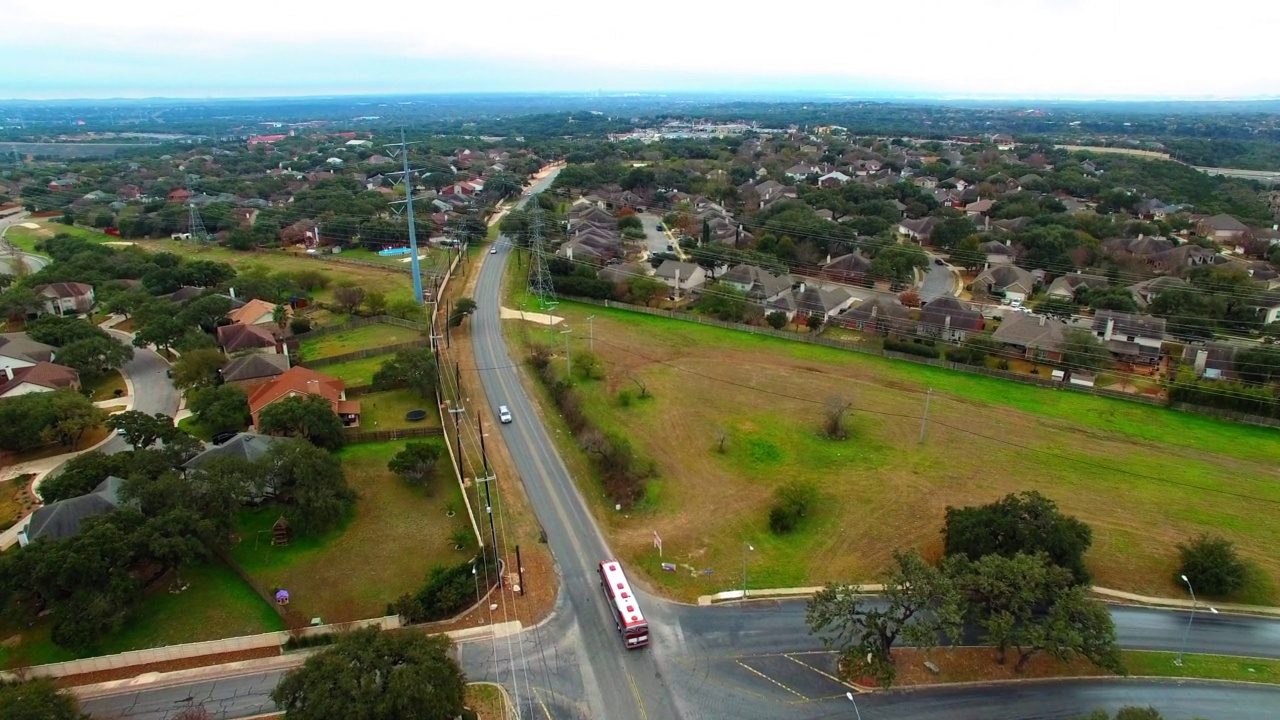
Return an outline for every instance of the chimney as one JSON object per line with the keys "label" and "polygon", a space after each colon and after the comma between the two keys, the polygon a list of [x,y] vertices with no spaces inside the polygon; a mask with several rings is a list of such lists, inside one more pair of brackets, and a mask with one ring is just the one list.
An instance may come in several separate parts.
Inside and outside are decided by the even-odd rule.
{"label": "chimney", "polygon": [[949,314],[944,317],[944,334],[949,334],[950,330],[951,322],[951,318]]}
{"label": "chimney", "polygon": [[1039,322],[1039,326],[1043,327],[1046,323],[1047,319],[1047,317],[1043,315],[1042,315],[1038,317]]}
{"label": "chimney", "polygon": [[307,381],[307,392],[310,394],[319,394],[320,382],[316,379],[311,379]]}
{"label": "chimney", "polygon": [[7,381],[12,381],[14,378],[13,367],[6,365],[4,369],[5,374]]}
{"label": "chimney", "polygon": [[1109,317],[1106,320],[1104,336],[1104,341],[1111,341],[1114,327],[1114,319]]}
{"label": "chimney", "polygon": [[873,321],[878,315],[878,303],[872,305],[870,317]]}
{"label": "chimney", "polygon": [[1198,375],[1203,375],[1205,371],[1207,362],[1208,354],[1207,349],[1201,348],[1197,350],[1194,365],[1195,373]]}
{"label": "chimney", "polygon": [[229,294],[232,299],[236,299],[236,291],[234,287],[230,287],[232,288],[229,288]]}

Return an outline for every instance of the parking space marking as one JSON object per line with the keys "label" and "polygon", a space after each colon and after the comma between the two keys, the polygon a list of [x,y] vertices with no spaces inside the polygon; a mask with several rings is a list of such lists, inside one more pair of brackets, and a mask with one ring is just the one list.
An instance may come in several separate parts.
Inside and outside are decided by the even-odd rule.
{"label": "parking space marking", "polygon": [[792,654],[788,654],[784,656],[802,666],[843,686],[853,689],[853,686],[846,682],[824,671],[798,659]]}
{"label": "parking space marking", "polygon": [[780,682],[758,670],[740,661],[736,661],[738,665],[746,669],[756,675],[772,683],[803,700],[809,700],[809,698],[790,688]]}

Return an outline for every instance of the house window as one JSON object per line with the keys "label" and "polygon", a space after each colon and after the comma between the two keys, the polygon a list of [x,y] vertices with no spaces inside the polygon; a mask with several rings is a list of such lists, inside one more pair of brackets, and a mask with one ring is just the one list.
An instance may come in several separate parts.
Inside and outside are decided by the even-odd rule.
{"label": "house window", "polygon": [[1134,342],[1135,340],[1135,336],[1127,336],[1126,339],[1127,342]]}

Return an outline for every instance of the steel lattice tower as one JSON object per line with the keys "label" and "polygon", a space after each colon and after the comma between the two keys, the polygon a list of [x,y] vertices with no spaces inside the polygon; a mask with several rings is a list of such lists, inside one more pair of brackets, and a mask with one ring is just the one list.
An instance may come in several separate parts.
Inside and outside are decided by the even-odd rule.
{"label": "steel lattice tower", "polygon": [[204,242],[208,240],[208,234],[194,201],[195,196],[192,187],[191,177],[187,175],[186,184],[188,195],[189,219],[189,233],[193,241],[200,242]]}
{"label": "steel lattice tower", "polygon": [[530,241],[530,266],[528,280],[527,295],[538,304],[537,311],[544,311],[555,305],[556,301],[552,278],[548,266],[545,241],[542,236],[540,211],[535,208],[534,212],[532,237]]}

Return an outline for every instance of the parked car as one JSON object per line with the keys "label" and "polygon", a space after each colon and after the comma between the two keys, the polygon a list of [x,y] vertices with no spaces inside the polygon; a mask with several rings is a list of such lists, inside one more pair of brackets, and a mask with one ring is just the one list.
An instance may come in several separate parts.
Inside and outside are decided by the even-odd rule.
{"label": "parked car", "polygon": [[214,445],[222,445],[229,441],[238,435],[238,432],[224,432],[213,436],[212,441]]}
{"label": "parked car", "polygon": [[935,258],[934,263],[936,265],[940,266],[944,266],[945,264],[944,260],[941,258]]}
{"label": "parked car", "polygon": [[500,422],[504,424],[511,423],[513,419],[512,415],[508,407],[504,405],[501,405],[498,413]]}
{"label": "parked car", "polygon": [[1022,301],[1018,299],[1014,299],[1010,302],[1010,306],[1015,309],[1019,309],[1022,305]]}

